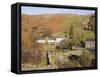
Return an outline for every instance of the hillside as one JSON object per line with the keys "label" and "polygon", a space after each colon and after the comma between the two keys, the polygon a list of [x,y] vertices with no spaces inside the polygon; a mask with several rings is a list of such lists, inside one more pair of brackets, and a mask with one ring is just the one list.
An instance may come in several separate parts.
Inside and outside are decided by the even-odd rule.
{"label": "hillside", "polygon": [[[22,34],[21,32],[22,36],[22,46],[28,49],[30,49],[32,45],[31,46],[30,34],[32,30],[32,26],[33,27],[41,26],[47,29],[44,33],[47,34],[48,32],[46,31],[50,30],[52,34],[59,36],[59,35],[61,36],[65,36],[66,34],[67,31],[67,35],[69,31],[71,26],[74,26],[75,31],[74,34],[75,37],[79,37],[83,36],[84,37],[83,40],[85,40],[87,38],[94,38],[95,35],[94,32],[87,30],[87,31],[83,29],[88,25],[88,23],[90,19],[88,19],[92,16],[90,15],[84,15],[68,14],[50,14],[34,15],[27,15],[23,14],[21,18],[22,18],[22,24],[21,22],[22,26],[21,25],[22,29]],[[42,29],[38,31],[44,30]],[[95,26],[94,24],[93,26]]]}
{"label": "hillside", "polygon": [[22,30],[26,30],[25,31],[27,30],[29,32],[32,27],[35,26],[44,26],[44,27],[49,29],[53,32],[55,33],[58,32],[63,32],[70,29],[68,28],[72,25],[76,27],[77,28],[83,29],[87,24],[89,20],[89,17],[92,15],[84,16],[86,15],[82,16],[84,15],[69,14],[49,14],[35,15],[27,15],[23,14],[22,17]]}

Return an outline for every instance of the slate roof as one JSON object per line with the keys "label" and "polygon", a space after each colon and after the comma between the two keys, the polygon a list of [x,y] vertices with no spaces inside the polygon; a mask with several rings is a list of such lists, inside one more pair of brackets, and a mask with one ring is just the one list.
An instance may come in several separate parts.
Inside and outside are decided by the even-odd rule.
{"label": "slate roof", "polygon": [[95,39],[87,39],[84,41],[95,41]]}
{"label": "slate roof", "polygon": [[[56,39],[52,37],[48,37],[48,40],[54,40]],[[45,40],[45,38],[39,38],[36,40]]]}

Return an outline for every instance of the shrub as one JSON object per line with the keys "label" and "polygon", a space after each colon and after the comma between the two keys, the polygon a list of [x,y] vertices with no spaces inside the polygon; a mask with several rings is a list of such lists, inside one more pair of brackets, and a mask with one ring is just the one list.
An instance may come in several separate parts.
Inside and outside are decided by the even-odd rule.
{"label": "shrub", "polygon": [[88,52],[83,51],[85,52],[81,53],[83,54],[79,56],[79,60],[80,64],[84,67],[90,66],[92,59],[92,55]]}

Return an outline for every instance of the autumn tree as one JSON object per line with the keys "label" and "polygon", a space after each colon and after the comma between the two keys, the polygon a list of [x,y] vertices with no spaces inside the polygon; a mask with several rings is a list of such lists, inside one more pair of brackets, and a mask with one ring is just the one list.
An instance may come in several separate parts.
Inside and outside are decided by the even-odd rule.
{"label": "autumn tree", "polygon": [[42,26],[40,26],[39,29],[40,37],[46,38],[45,37],[51,36],[52,33],[51,30]]}
{"label": "autumn tree", "polygon": [[31,47],[32,50],[34,63],[36,66],[37,68],[37,65],[41,62],[42,56],[44,49],[43,50],[43,45],[37,43],[36,40],[41,37],[45,37],[51,34],[46,30],[47,29],[41,26],[36,26],[38,27],[32,27],[32,30],[30,34],[30,39],[32,43],[32,49]]}
{"label": "autumn tree", "polygon": [[37,65],[39,62],[38,58],[39,59],[41,55],[40,49],[37,47],[39,46],[36,41],[36,40],[39,36],[38,27],[32,27],[32,30],[30,34],[30,39],[32,43],[31,53],[33,54],[33,62],[36,66],[37,68]]}
{"label": "autumn tree", "polygon": [[93,14],[89,19],[88,26],[90,29],[88,30],[90,30],[94,32],[95,32],[95,15]]}
{"label": "autumn tree", "polygon": [[72,39],[74,38],[74,27],[72,25],[69,30],[69,38]]}

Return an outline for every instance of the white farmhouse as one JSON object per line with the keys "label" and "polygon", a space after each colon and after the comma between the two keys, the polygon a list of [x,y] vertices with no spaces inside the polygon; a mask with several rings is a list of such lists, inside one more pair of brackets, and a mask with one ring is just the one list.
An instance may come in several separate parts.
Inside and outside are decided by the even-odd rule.
{"label": "white farmhouse", "polygon": [[45,43],[45,39],[41,38],[39,38],[35,41],[38,43],[43,44]]}
{"label": "white farmhouse", "polygon": [[60,42],[65,39],[67,38],[61,37],[47,37],[45,38],[38,38],[36,41],[41,44],[45,44],[43,43],[48,42],[49,44],[53,44],[51,43],[56,44]]}
{"label": "white farmhouse", "polygon": [[64,37],[56,37],[55,40],[56,38],[56,43],[58,43],[65,39]]}
{"label": "white farmhouse", "polygon": [[55,41],[55,38],[48,37],[50,38],[46,37],[48,38],[38,38],[36,41],[41,44],[45,44],[43,43],[48,42],[49,44],[54,43],[55,43],[56,39]]}
{"label": "white farmhouse", "polygon": [[47,41],[49,44],[54,43],[55,43],[56,39],[54,38],[48,38]]}

